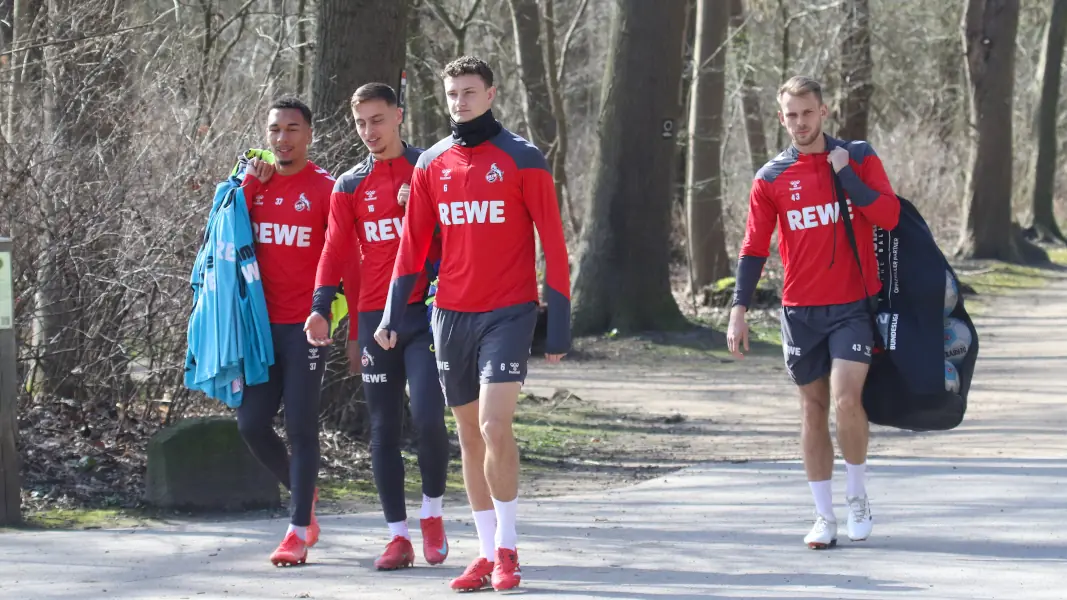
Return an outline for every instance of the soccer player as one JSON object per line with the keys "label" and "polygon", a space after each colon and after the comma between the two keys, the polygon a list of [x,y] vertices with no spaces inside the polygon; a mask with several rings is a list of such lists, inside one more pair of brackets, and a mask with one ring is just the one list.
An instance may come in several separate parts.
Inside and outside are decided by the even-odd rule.
{"label": "soccer player", "polygon": [[570,347],[570,302],[568,257],[553,183],[543,154],[528,141],[502,127],[490,110],[496,94],[493,72],[484,61],[464,55],[445,66],[443,80],[453,133],[423,153],[415,167],[404,229],[383,318],[374,336],[385,349],[395,347],[402,332],[407,300],[418,283],[435,228],[439,226],[443,249],[433,313],[433,331],[439,375],[446,401],[455,416],[462,453],[464,481],[480,541],[481,553],[451,585],[454,590],[473,591],[491,584],[495,590],[511,589],[520,584],[516,523],[519,459],[512,426],[518,395],[527,372],[539,296],[535,268],[535,225],[546,257],[548,328],[545,359],[557,363]]}
{"label": "soccer player", "polygon": [[[836,410],[839,446],[846,464],[847,535],[854,541],[866,540],[872,531],[873,521],[865,487],[865,469],[869,430],[861,394],[870,363],[875,334],[867,302],[882,289],[873,242],[873,227],[895,228],[901,207],[877,155],[867,141],[841,141],[822,132],[828,112],[819,82],[799,75],[785,82],[778,91],[779,119],[792,138],[792,145],[758,170],[751,189],[746,231],[740,251],[736,283],[727,336],[729,350],[740,358],[740,346],[748,350],[747,310],[767,258],[772,232],[779,226],[779,250],[784,268],[781,326],[785,361],[790,378],[799,388],[802,417],[801,437],[805,469],[816,508],[816,521],[804,540],[809,548],[822,549],[836,545],[837,529],[831,490],[834,453],[828,422],[831,396]],[[847,238],[834,190],[834,173],[845,190],[862,267],[862,275]]]}
{"label": "soccer player", "polygon": [[[284,98],[270,106],[267,123],[267,139],[276,161],[273,165],[254,157],[249,163],[242,183],[250,214],[271,329],[276,364],[270,366],[268,383],[247,387],[237,413],[238,429],[254,456],[291,492],[291,523],[284,538],[269,559],[277,566],[306,563],[307,549],[317,542],[320,529],[314,514],[319,458],[318,422],[320,393],[325,361],[325,350],[307,343],[303,327],[314,292],[315,269],[325,241],[334,178],[307,158],[312,136],[312,115],[308,106],[296,98]],[[292,448],[291,460],[282,440],[276,434],[271,424],[284,398],[285,433]]]}
{"label": "soccer player", "polygon": [[429,564],[440,564],[449,553],[441,514],[449,456],[448,435],[444,420],[444,398],[438,379],[431,331],[424,303],[429,285],[426,270],[420,271],[407,299],[413,306],[398,324],[399,338],[397,345],[388,351],[374,342],[373,333],[383,316],[393,265],[399,248],[410,176],[422,150],[405,144],[399,134],[402,115],[394,89],[383,83],[367,83],[356,90],[351,102],[358,133],[371,155],[338,178],[334,187],[327,238],[318,266],[314,304],[307,322],[307,340],[314,345],[329,345],[329,310],[346,265],[355,264],[352,277],[343,281],[346,295],[352,306],[347,353],[352,373],[361,371],[371,423],[371,449],[374,478],[391,538],[375,565],[381,571],[411,566],[415,557],[410,538],[405,503],[405,469],[401,451],[405,377],[411,388],[411,412],[418,440],[418,460],[422,481],[423,499],[420,519],[424,557]]}

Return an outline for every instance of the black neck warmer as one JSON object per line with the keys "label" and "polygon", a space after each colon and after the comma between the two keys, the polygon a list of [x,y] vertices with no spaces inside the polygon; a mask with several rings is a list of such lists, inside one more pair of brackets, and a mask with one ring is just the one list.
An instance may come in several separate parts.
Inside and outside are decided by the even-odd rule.
{"label": "black neck warmer", "polygon": [[460,145],[466,147],[476,146],[499,134],[503,127],[495,118],[491,108],[481,115],[470,121],[458,123],[450,119],[453,140]]}

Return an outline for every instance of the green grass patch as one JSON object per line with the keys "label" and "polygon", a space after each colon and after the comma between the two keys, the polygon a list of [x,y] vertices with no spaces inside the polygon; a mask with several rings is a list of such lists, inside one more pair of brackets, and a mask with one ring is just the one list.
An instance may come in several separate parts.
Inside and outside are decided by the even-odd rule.
{"label": "green grass patch", "polygon": [[1047,250],[1051,261],[1056,264],[1062,266],[1067,266],[1067,248],[1053,248]]}
{"label": "green grass patch", "polygon": [[[361,502],[377,504],[379,500],[372,472],[368,470],[364,476],[354,479],[320,479],[319,484],[320,499],[324,501]],[[415,453],[404,450],[402,454],[405,467],[405,496],[410,500],[422,500],[421,478]],[[446,495],[464,491],[460,458],[454,458],[450,461],[446,486]]]}
{"label": "green grass patch", "polygon": [[970,272],[964,272],[959,276],[962,283],[972,286],[979,295],[995,295],[995,294],[1041,287],[1046,284],[1049,278],[1048,273],[1040,268],[1002,263],[997,263],[985,268]]}
{"label": "green grass patch", "polygon": [[23,516],[24,523],[28,528],[49,529],[73,529],[77,530],[119,527],[126,527],[143,523],[152,516],[149,512],[134,510],[111,508],[96,509],[92,508],[74,508],[72,509],[51,509],[29,512]]}

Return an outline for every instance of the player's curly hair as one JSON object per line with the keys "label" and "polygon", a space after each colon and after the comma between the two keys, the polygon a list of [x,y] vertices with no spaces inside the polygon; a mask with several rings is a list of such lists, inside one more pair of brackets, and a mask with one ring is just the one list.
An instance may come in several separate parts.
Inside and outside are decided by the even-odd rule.
{"label": "player's curly hair", "polygon": [[444,68],[441,74],[441,78],[450,77],[457,77],[465,75],[477,75],[482,78],[487,87],[492,87],[494,80],[494,75],[492,70],[484,60],[471,56],[462,56],[448,63]]}

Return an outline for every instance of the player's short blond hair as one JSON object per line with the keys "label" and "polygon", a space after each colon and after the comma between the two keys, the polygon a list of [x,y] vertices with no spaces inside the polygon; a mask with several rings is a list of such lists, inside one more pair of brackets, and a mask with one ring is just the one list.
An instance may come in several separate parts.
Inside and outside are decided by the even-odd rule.
{"label": "player's short blond hair", "polygon": [[818,81],[813,78],[801,75],[797,75],[792,77],[782,84],[779,89],[777,95],[778,102],[781,102],[783,95],[788,94],[794,96],[801,96],[809,94],[814,94],[819,103],[823,104],[822,85]]}

